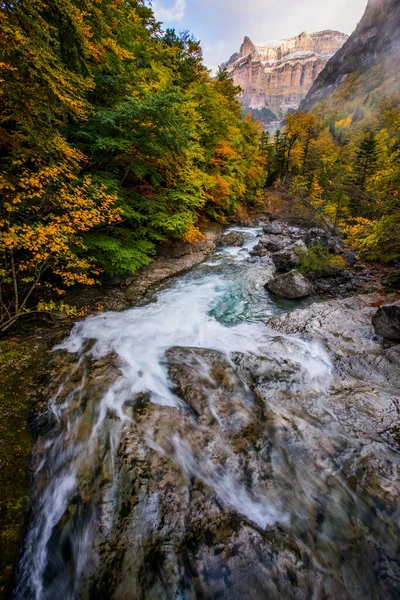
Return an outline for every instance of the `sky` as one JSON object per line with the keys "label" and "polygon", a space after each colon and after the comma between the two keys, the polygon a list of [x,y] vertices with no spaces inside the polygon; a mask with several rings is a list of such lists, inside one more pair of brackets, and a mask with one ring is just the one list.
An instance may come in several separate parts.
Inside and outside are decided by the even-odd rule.
{"label": "sky", "polygon": [[348,34],[352,33],[364,12],[368,0],[157,0],[150,0],[153,8],[156,18],[164,23],[164,29],[171,27],[177,30],[190,30],[202,44],[205,64],[214,71],[220,64],[229,59],[231,55],[238,51],[246,34],[255,44],[273,40],[289,38],[304,31],[313,32],[329,29],[338,30]]}

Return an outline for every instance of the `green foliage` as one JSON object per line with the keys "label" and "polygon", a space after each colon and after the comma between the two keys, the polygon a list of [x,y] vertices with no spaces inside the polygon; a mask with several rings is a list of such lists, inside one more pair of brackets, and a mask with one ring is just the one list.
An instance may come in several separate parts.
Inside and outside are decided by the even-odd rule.
{"label": "green foliage", "polygon": [[[344,114],[342,110],[322,116],[318,105],[315,114],[306,115],[298,111],[288,117],[285,131],[276,133],[273,140],[263,137],[261,151],[266,160],[267,182],[270,185],[282,182],[287,184],[294,198],[314,214],[315,219],[334,231],[342,229],[355,249],[369,259],[393,264],[400,259],[400,195],[400,96],[388,94],[364,112],[354,100],[354,113]],[[346,106],[353,105],[348,98]]]}
{"label": "green foliage", "polygon": [[0,209],[0,328],[8,327],[30,304],[34,289],[43,281],[57,286],[95,283],[101,270],[111,274],[131,273],[151,261],[157,242],[171,237],[194,241],[199,238],[198,225],[209,218],[224,222],[239,211],[242,215],[256,202],[265,179],[264,163],[259,146],[261,127],[248,116],[244,118],[237,97],[240,90],[223,71],[214,80],[202,63],[201,45],[188,32],[162,31],[145,0],[95,0],[55,2],[48,0],[28,0],[0,5],[0,58],[1,102],[0,139],[2,162],[0,185],[5,199]]}
{"label": "green foliage", "polygon": [[300,258],[297,264],[296,269],[305,276],[311,278],[315,278],[323,276],[335,275],[346,269],[346,262],[342,257],[334,255],[320,245],[316,244],[310,247],[307,251],[300,252]]}
{"label": "green foliage", "polygon": [[262,107],[261,109],[255,108],[245,108],[244,110],[245,114],[249,114],[256,120],[260,121],[264,124],[267,124],[278,119],[277,115],[270,109],[266,107]]}

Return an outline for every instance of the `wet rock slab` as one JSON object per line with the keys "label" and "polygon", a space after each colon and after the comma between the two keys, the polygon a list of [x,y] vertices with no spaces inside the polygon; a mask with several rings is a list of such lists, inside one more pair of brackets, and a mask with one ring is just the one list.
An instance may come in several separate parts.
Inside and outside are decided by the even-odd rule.
{"label": "wet rock slab", "polygon": [[376,314],[374,315],[372,320],[376,334],[382,337],[392,341],[400,342],[400,301],[380,307]]}
{"label": "wet rock slab", "polygon": [[[215,351],[195,348],[171,348],[166,357],[171,378],[182,401],[182,407],[163,407],[148,403],[132,404],[131,413],[134,423],[124,429],[118,454],[118,504],[106,544],[98,542],[99,566],[91,590],[92,596],[107,588],[108,596],[116,599],[169,597],[198,598],[329,598],[395,598],[400,580],[396,519],[400,516],[398,503],[400,462],[394,435],[399,420],[400,358],[398,347],[383,348],[373,333],[371,322],[373,296],[319,304],[271,320],[270,350],[260,355],[237,353],[229,357]],[[286,335],[294,333],[321,340],[333,358],[333,371],[328,387],[309,378],[304,369],[297,342]]]}
{"label": "wet rock slab", "polygon": [[296,299],[304,298],[311,295],[313,291],[313,288],[310,282],[303,276],[294,270],[282,275],[279,275],[266,283],[265,287],[271,292],[281,298]]}
{"label": "wet rock slab", "polygon": [[221,237],[220,243],[224,246],[239,247],[243,246],[244,242],[244,235],[239,232],[233,231],[231,232],[226,234]]}
{"label": "wet rock slab", "polygon": [[[81,568],[73,593],[84,599],[151,600],[158,598],[293,599],[337,600],[396,598],[400,583],[398,540],[400,463],[399,444],[400,348],[375,336],[371,320],[377,298],[369,295],[315,305],[270,319],[262,331],[262,343],[248,346],[254,350],[222,353],[214,349],[180,346],[167,349],[155,373],[169,375],[175,406],[152,403],[148,392],[134,393],[122,374],[126,364],[112,352],[103,353],[102,337],[95,344],[89,335],[78,357],[60,355],[57,377],[48,391],[54,399],[51,412],[53,431],[37,445],[36,464],[41,463],[62,429],[66,434],[63,443],[53,448],[55,464],[62,470],[66,460],[77,459],[77,488],[50,541],[50,565],[46,572],[47,597],[72,595],[71,589],[61,588]],[[256,258],[260,265],[243,271],[265,284],[265,273],[272,273],[269,258]],[[45,485],[45,472],[38,485]]]}

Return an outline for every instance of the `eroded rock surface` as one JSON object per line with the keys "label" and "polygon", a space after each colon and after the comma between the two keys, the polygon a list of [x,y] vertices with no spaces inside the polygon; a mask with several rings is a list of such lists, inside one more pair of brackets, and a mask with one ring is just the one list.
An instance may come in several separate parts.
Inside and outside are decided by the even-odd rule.
{"label": "eroded rock surface", "polygon": [[279,275],[268,282],[265,287],[271,292],[282,298],[297,299],[306,297],[312,294],[313,288],[310,282],[306,278],[296,271],[293,270],[288,273],[281,275]]}
{"label": "eroded rock surface", "polygon": [[372,320],[376,334],[390,340],[400,342],[400,301],[380,307],[376,314],[374,315]]}
{"label": "eroded rock surface", "polygon": [[[371,600],[396,598],[400,583],[399,552],[400,433],[399,428],[400,346],[379,340],[371,326],[377,297],[363,296],[312,305],[262,321],[272,302],[262,286],[273,273],[270,257],[237,260],[241,251],[232,251],[158,295],[158,301],[124,313],[101,314],[78,325],[57,358],[52,381],[46,391],[47,408],[35,424],[39,437],[33,458],[36,471],[32,508],[33,518],[19,577],[23,599],[38,584],[42,598],[67,597],[132,600],[220,598],[225,599]],[[285,228],[285,235],[299,235],[299,229]]]}
{"label": "eroded rock surface", "polygon": [[239,247],[244,245],[244,235],[239,232],[238,232],[233,231],[229,233],[222,236],[221,240],[221,244],[225,246]]}
{"label": "eroded rock surface", "polygon": [[[99,557],[94,583],[87,583],[93,597],[107,589],[108,597],[120,599],[185,597],[190,598],[300,598],[395,598],[400,580],[396,520],[399,516],[399,434],[400,348],[383,348],[375,337],[371,325],[373,296],[315,305],[269,321],[267,326],[283,334],[271,333],[270,351],[259,355],[236,353],[229,357],[212,350],[173,347],[167,354],[170,375],[183,402],[181,408],[156,406],[144,400],[134,402],[126,409],[133,421],[125,426],[118,452],[117,471],[118,491],[114,519],[97,543]],[[320,339],[334,360],[330,382],[307,370],[298,344],[285,334],[290,333]]]}
{"label": "eroded rock surface", "polygon": [[325,31],[309,34],[305,32],[287,40],[262,44],[255,44],[246,36],[238,54],[233,55],[228,62],[222,65],[227,69],[235,84],[240,86],[243,90],[240,100],[243,106],[261,109],[266,106],[275,114],[276,118],[281,119],[286,115],[289,109],[297,109],[317,77],[324,67],[331,56],[348,40],[346,35],[336,31]]}

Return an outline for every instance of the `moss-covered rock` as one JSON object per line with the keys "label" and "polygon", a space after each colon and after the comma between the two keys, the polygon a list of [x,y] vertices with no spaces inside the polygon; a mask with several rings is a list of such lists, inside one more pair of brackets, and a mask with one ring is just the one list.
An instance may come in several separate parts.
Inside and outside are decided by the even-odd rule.
{"label": "moss-covered rock", "polygon": [[0,341],[0,549],[0,598],[8,597],[11,591],[14,565],[17,553],[20,532],[24,517],[24,510],[29,488],[28,469],[28,459],[31,448],[31,438],[28,425],[30,398],[37,384],[37,379],[46,362],[46,349],[39,340],[35,344],[32,340],[22,341],[16,338]]}

